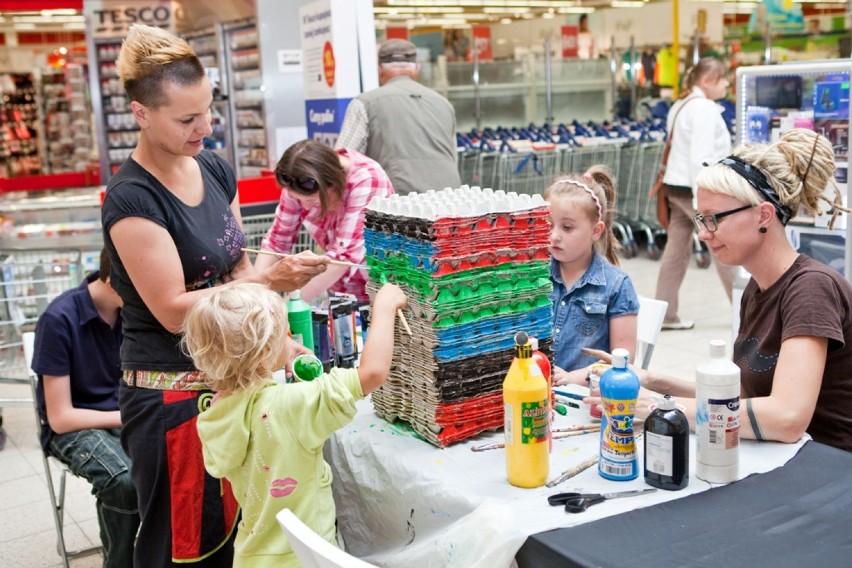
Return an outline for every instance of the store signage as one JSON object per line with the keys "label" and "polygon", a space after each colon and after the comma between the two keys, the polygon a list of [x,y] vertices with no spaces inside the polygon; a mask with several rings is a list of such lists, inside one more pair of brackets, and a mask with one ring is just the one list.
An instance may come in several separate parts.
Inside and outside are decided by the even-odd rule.
{"label": "store signage", "polygon": [[578,47],[579,27],[575,25],[571,25],[567,26],[561,26],[562,52],[562,58],[574,58],[578,57]]}
{"label": "store signage", "polygon": [[309,138],[318,139],[333,145],[339,134],[346,109],[351,99],[360,93],[359,52],[357,29],[351,24],[357,20],[356,3],[351,0],[321,0],[303,6],[300,10],[300,27],[306,106],[306,123]]}
{"label": "store signage", "polygon": [[489,61],[493,60],[493,54],[491,38],[491,28],[488,26],[472,26],[472,33],[474,41],[474,50],[476,50],[476,54],[479,61]]}
{"label": "store signage", "polygon": [[409,40],[409,31],[407,27],[393,26],[388,26],[386,29],[386,39],[398,39]]}
{"label": "store signage", "polygon": [[781,34],[799,34],[805,32],[805,24],[801,4],[794,3],[787,0],[763,0],[758,4],[756,4],[748,22],[748,32],[762,34],[767,25],[772,33]]}
{"label": "store signage", "polygon": [[152,1],[141,3],[129,3],[125,0],[92,0],[84,3],[84,11],[91,34],[95,37],[113,37],[126,35],[129,28],[132,24],[137,23],[159,27],[172,31],[176,29],[175,22],[184,19],[183,8],[179,5],[170,1]]}

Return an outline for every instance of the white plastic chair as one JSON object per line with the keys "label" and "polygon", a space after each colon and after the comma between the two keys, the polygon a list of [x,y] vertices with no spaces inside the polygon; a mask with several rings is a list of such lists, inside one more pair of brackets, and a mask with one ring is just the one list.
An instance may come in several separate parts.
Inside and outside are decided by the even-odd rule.
{"label": "white plastic chair", "polygon": [[[52,507],[57,536],[57,552],[61,557],[64,568],[69,568],[69,560],[72,559],[102,552],[103,547],[99,545],[71,551],[67,550],[64,535],[64,508],[66,477],[70,471],[66,465],[59,460],[42,451],[43,462],[48,490]],[[34,411],[37,426],[36,433],[40,440],[42,422],[38,410],[37,388],[38,378],[31,368],[34,348],[34,332],[26,332],[21,335],[26,365],[26,370],[30,380]],[[50,463],[52,458],[60,467],[58,496],[54,485]]]}
{"label": "white plastic chair", "polygon": [[637,318],[637,343],[636,362],[640,362],[641,369],[648,369],[653,352],[661,330],[668,304],[666,301],[639,297],[640,306]]}
{"label": "white plastic chair", "polygon": [[276,516],[278,521],[303,568],[376,568],[376,567],[349,554],[327,541],[300,520],[288,509],[283,509]]}

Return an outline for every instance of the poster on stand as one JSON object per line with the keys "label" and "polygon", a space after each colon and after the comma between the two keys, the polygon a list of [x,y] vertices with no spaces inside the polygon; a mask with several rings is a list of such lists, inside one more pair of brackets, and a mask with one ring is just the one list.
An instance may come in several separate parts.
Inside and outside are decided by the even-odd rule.
{"label": "poster on stand", "polygon": [[474,48],[479,61],[489,61],[493,60],[493,51],[491,37],[491,28],[488,26],[472,26],[472,33],[474,41]]}
{"label": "poster on stand", "polygon": [[562,58],[577,58],[579,54],[578,49],[578,45],[579,27],[574,25],[568,25],[564,26],[561,26],[562,52]]}
{"label": "poster on stand", "polygon": [[359,21],[359,3],[351,0],[320,0],[304,6],[300,10],[300,28],[305,91],[306,119],[308,138],[320,140],[333,146],[340,132],[345,111],[350,101],[361,92],[361,85],[358,36],[360,26],[351,24]]}

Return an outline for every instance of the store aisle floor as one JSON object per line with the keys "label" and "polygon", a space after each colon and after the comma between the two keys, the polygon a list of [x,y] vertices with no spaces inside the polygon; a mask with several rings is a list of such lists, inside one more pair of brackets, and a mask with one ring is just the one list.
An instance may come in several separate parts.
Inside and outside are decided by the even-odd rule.
{"label": "store aisle floor", "polygon": [[[50,568],[62,566],[55,545],[55,534],[31,406],[3,408],[4,426],[8,434],[7,446],[0,454],[0,566],[22,568]],[[692,263],[681,291],[682,319],[693,319],[697,323],[693,330],[663,332],[652,359],[651,368],[668,372],[684,378],[692,378],[695,365],[707,355],[709,339],[731,340],[731,308],[714,269],[700,270]],[[66,499],[66,537],[70,548],[79,548],[99,542],[99,533],[93,497],[86,481],[69,476]],[[659,264],[640,253],[640,257],[623,261],[622,266],[632,276],[639,295],[653,297]],[[0,385],[0,396],[24,397],[29,395],[28,387]],[[73,560],[73,568],[94,568],[102,565],[100,555]]]}

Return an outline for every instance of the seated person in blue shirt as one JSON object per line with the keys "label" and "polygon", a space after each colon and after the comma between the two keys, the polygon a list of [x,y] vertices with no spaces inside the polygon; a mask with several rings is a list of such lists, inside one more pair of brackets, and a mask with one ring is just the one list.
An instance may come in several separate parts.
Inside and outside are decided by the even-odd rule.
{"label": "seated person in blue shirt", "polygon": [[122,337],[121,307],[123,302],[109,283],[110,261],[104,250],[100,257],[100,271],[91,273],[77,288],[66,291],[51,302],[37,321],[32,368],[39,378],[37,393],[43,450],[68,465],[73,474],[87,479],[93,486],[104,554],[104,567],[132,567],[134,543],[139,523],[136,491],[129,474],[130,460],[120,445],[119,435],[121,424],[118,406],[118,391],[121,377],[120,348]]}
{"label": "seated person in blue shirt", "polygon": [[637,334],[638,297],[628,275],[618,267],[617,242],[611,228],[615,217],[615,187],[613,179],[604,166],[593,166],[585,174],[565,176],[559,179],[545,191],[544,198],[549,203],[552,224],[550,240],[552,294],[554,323],[553,336],[553,384],[560,385],[571,383],[586,385],[590,365],[598,361],[598,357],[582,354],[581,348],[607,349],[620,347],[628,350],[632,359],[635,353]]}

